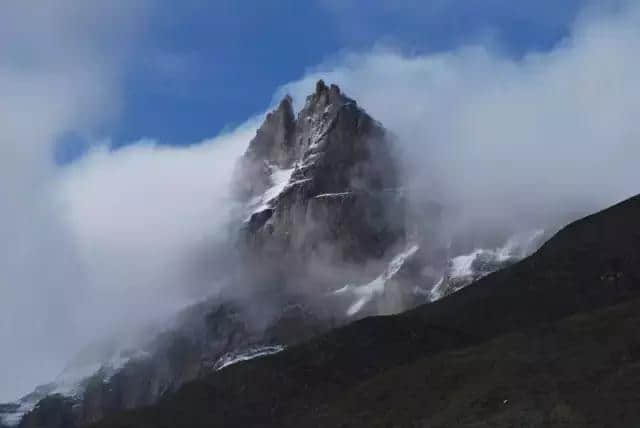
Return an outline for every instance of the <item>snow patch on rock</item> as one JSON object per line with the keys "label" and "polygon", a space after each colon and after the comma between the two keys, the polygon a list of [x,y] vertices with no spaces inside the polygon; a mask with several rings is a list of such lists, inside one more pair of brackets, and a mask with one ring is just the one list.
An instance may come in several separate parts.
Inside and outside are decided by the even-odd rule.
{"label": "snow patch on rock", "polygon": [[81,365],[72,366],[65,369],[57,376],[53,382],[39,386],[31,393],[21,398],[14,403],[0,404],[0,422],[6,426],[17,426],[24,415],[32,411],[43,398],[56,394],[72,398],[80,398],[84,393],[87,382],[92,376],[100,375],[103,382],[108,382],[111,377],[120,370],[130,361],[145,358],[150,355],[144,351],[126,352],[122,350],[113,354],[111,358],[101,362],[93,362]]}
{"label": "snow patch on rock", "polygon": [[218,359],[214,365],[214,370],[218,371],[237,363],[250,360],[264,356],[275,354],[284,350],[286,346],[280,345],[272,345],[270,346],[265,346],[253,348],[239,352],[232,352],[224,355]]}
{"label": "snow patch on rock", "polygon": [[36,407],[37,401],[31,401],[27,402],[22,402],[16,403],[12,406],[9,404],[4,404],[1,406],[5,408],[0,415],[0,423],[6,426],[11,427],[19,425],[20,422],[23,416],[31,411]]}
{"label": "snow patch on rock", "polygon": [[356,314],[368,303],[375,297],[384,293],[387,281],[394,277],[408,258],[412,256],[420,247],[417,245],[413,245],[393,258],[383,273],[372,281],[364,285],[356,286],[348,284],[338,290],[334,291],[334,294],[352,294],[356,299],[347,310],[347,315],[352,316]]}
{"label": "snow patch on rock", "polygon": [[340,198],[348,196],[352,194],[354,192],[340,192],[338,193],[328,193],[320,194],[313,197],[315,198]]}
{"label": "snow patch on rock", "polygon": [[282,169],[272,166],[272,170],[270,177],[272,185],[262,195],[258,195],[249,202],[249,207],[250,213],[245,221],[248,221],[252,215],[263,211],[267,209],[271,208],[271,204],[285,189],[288,185],[295,168]]}
{"label": "snow patch on rock", "polygon": [[503,246],[495,249],[476,249],[469,253],[457,256],[452,258],[444,275],[432,287],[430,293],[430,301],[438,300],[463,288],[475,281],[497,270],[516,262],[529,255],[538,248],[544,235],[544,230],[536,230],[517,234],[509,238]]}

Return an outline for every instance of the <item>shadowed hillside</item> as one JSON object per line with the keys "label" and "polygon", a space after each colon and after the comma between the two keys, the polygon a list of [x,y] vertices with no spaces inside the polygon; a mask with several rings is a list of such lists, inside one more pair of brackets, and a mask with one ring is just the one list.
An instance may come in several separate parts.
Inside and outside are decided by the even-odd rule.
{"label": "shadowed hillside", "polygon": [[233,366],[185,386],[179,392],[151,408],[115,415],[96,426],[101,427],[147,427],[386,426],[624,426],[640,422],[637,400],[640,348],[638,291],[640,284],[640,197],[636,197],[569,225],[529,258],[485,278],[447,298],[396,316],[367,318],[276,355]]}

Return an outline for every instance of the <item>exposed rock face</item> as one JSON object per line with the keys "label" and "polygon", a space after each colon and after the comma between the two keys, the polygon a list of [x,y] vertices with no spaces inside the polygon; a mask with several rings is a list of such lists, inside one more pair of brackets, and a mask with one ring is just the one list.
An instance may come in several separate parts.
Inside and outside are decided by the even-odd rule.
{"label": "exposed rock face", "polygon": [[71,428],[75,426],[76,417],[74,414],[74,402],[72,399],[58,395],[53,395],[45,398],[38,403],[37,410],[30,413],[25,416],[20,423],[19,428],[39,428],[43,427],[52,428]]}
{"label": "exposed rock face", "polygon": [[175,391],[183,384],[213,370],[217,360],[229,352],[265,342],[269,345],[274,338],[268,337],[257,327],[246,321],[246,316],[241,309],[232,304],[222,304],[207,308],[192,308],[185,316],[179,328],[157,336],[151,345],[146,357],[131,359],[123,368],[108,378],[99,373],[92,378],[81,397],[81,405],[82,413],[78,415],[78,425],[84,425],[100,420],[104,415],[119,409],[129,409],[150,405],[162,397]]}
{"label": "exposed rock face", "polygon": [[399,220],[403,215],[402,201],[397,192],[398,180],[397,168],[390,151],[389,137],[384,128],[334,85],[328,87],[320,80],[315,92],[307,98],[305,105],[295,120],[290,98],[286,97],[275,111],[269,114],[238,165],[235,182],[241,198],[248,200],[250,213],[246,225],[246,241],[253,254],[278,266],[277,260],[287,260],[287,274],[291,275],[291,267],[296,266],[306,275],[309,262],[333,264],[348,263],[363,263],[371,259],[379,259],[404,237],[404,228]]}
{"label": "exposed rock face", "polygon": [[238,167],[239,176],[235,183],[239,198],[249,198],[265,191],[270,185],[270,161],[274,167],[285,169],[291,163],[289,147],[292,143],[292,138],[295,128],[295,118],[291,98],[287,96],[281,102],[276,110],[268,114],[264,122],[258,130],[256,134],[244,156],[240,159]]}
{"label": "exposed rock face", "polygon": [[91,376],[81,380],[73,392],[63,390],[54,383],[40,388],[19,403],[0,405],[0,412],[6,415],[19,412],[21,403],[31,408],[22,419],[19,426],[29,428],[71,428],[82,427],[100,420],[107,415],[119,411],[147,406],[175,392],[185,383],[225,367],[235,360],[272,353],[324,332],[332,326],[329,320],[319,318],[318,314],[300,304],[289,304],[268,315],[255,313],[261,308],[252,308],[244,304],[211,300],[189,308],[179,315],[175,328],[156,335],[147,343],[142,343],[135,354],[123,349],[116,358],[126,360],[120,368],[112,369],[106,364]]}

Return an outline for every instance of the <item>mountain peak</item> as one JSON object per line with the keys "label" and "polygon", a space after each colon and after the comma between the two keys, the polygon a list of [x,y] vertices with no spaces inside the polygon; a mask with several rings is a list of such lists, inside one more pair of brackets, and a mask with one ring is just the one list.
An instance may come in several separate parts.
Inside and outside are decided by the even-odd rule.
{"label": "mountain peak", "polygon": [[398,184],[397,168],[392,158],[386,130],[351,99],[345,96],[336,84],[327,86],[323,80],[318,80],[315,92],[307,97],[305,105],[294,119],[290,97],[283,99],[278,108],[268,115],[240,161],[236,177],[246,191],[243,196],[249,202],[247,231],[252,242],[263,250],[267,248],[278,253],[293,253],[302,258],[300,265],[313,258],[320,249],[331,259],[362,262],[383,256],[405,232],[391,223],[384,213],[388,206],[383,201],[389,190]]}
{"label": "mountain peak", "polygon": [[356,105],[356,102],[352,99],[344,95],[338,85],[334,84],[327,86],[323,79],[317,80],[315,92],[307,97],[305,106],[301,112],[302,116],[312,113],[316,114],[319,112],[326,113],[324,110],[331,106],[338,108],[348,104]]}
{"label": "mountain peak", "polygon": [[316,88],[315,93],[317,95],[327,92],[328,92],[335,95],[340,95],[341,93],[339,86],[335,84],[331,84],[328,88],[326,84],[323,79],[319,79],[316,84]]}
{"label": "mountain peak", "polygon": [[324,81],[325,80],[319,79],[316,84],[316,88],[315,93],[318,94],[319,94],[326,91],[327,89],[327,87]]}
{"label": "mountain peak", "polygon": [[293,114],[293,101],[292,97],[288,94],[286,94],[280,102],[278,108],[275,110],[279,111],[283,110],[287,111],[291,111]]}

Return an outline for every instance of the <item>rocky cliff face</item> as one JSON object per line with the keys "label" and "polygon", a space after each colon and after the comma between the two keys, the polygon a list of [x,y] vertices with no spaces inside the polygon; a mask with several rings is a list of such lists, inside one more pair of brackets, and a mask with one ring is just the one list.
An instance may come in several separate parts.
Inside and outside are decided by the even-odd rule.
{"label": "rocky cliff face", "polygon": [[305,277],[318,266],[337,268],[345,264],[362,265],[371,261],[381,260],[405,238],[402,199],[399,195],[397,167],[391,155],[390,137],[384,128],[334,85],[327,87],[323,81],[318,81],[315,92],[307,98],[306,104],[295,118],[291,98],[285,97],[276,110],[269,114],[238,165],[235,180],[238,196],[246,202],[247,210],[244,237],[247,248],[256,263],[270,265],[273,274],[286,279]]}
{"label": "rocky cliff face", "polygon": [[185,383],[241,361],[277,352],[326,331],[332,327],[332,322],[306,307],[292,302],[267,315],[258,313],[262,308],[241,302],[212,299],[184,310],[174,322],[175,327],[154,333],[150,338],[142,339],[136,349],[121,349],[89,371],[72,365],[56,381],[41,387],[15,404],[0,405],[0,415],[7,425],[31,428],[74,428],[88,425],[114,412],[147,406],[175,392]]}

